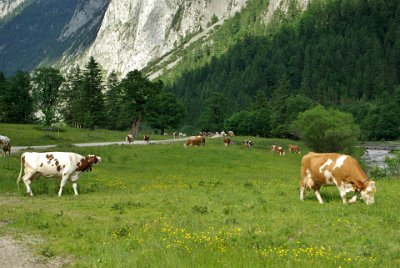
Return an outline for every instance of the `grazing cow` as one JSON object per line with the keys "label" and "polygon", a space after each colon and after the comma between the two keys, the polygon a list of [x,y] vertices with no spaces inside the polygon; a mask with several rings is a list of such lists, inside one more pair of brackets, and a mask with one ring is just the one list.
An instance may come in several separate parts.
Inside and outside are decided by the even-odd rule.
{"label": "grazing cow", "polygon": [[231,139],[227,137],[224,137],[224,145],[227,146],[231,144]]}
{"label": "grazing cow", "polygon": [[133,135],[132,134],[128,134],[126,137],[126,141],[130,144],[131,143],[133,143],[134,139]]}
{"label": "grazing cow", "polygon": [[148,135],[144,135],[144,138],[143,139],[146,144],[149,144],[150,140],[150,137]]}
{"label": "grazing cow", "polygon": [[245,146],[249,148],[252,148],[253,146],[253,142],[250,140],[245,140],[244,143]]}
{"label": "grazing cow", "polygon": [[288,146],[288,150],[289,152],[293,152],[299,154],[301,154],[301,150],[299,146],[295,145],[291,145],[293,144],[289,145]]}
{"label": "grazing cow", "polygon": [[[57,177],[61,178],[61,182],[58,196],[61,196],[63,188],[69,179],[72,183],[75,195],[78,195],[77,186],[77,182],[83,171],[91,171],[93,165],[95,165],[102,160],[100,157],[93,155],[84,156],[70,152],[50,152],[46,153],[26,152],[21,155],[21,167],[18,179],[17,180],[17,186],[22,178],[26,186],[27,194],[33,197],[33,193],[30,187],[31,181],[40,177],[40,176],[49,177]],[[24,166],[24,175],[22,176],[22,169]]]}
{"label": "grazing cow", "polygon": [[205,137],[203,136],[191,136],[191,137],[187,139],[185,144],[183,145],[186,147],[195,145],[199,146],[201,145],[205,146]]}
{"label": "grazing cow", "polygon": [[352,157],[344,154],[330,153],[319,154],[310,152],[302,158],[301,167],[300,199],[304,200],[304,191],[307,190],[314,189],[317,198],[320,204],[324,203],[319,192],[322,185],[336,185],[339,191],[341,197],[344,204],[348,203],[346,196],[346,192],[355,192],[355,195],[349,200],[349,204],[355,202],[360,193],[361,197],[367,205],[374,203],[374,195],[376,191],[375,182],[368,179],[356,160]]}
{"label": "grazing cow", "polygon": [[272,145],[271,153],[272,151],[272,153],[275,152],[279,153],[280,156],[285,155],[285,153],[284,149],[280,146]]}
{"label": "grazing cow", "polygon": [[233,131],[228,131],[228,136],[234,137],[235,135]]}
{"label": "grazing cow", "polygon": [[5,136],[0,135],[0,151],[2,156],[5,157],[8,151],[9,156],[11,152],[11,142],[10,138],[9,138]]}

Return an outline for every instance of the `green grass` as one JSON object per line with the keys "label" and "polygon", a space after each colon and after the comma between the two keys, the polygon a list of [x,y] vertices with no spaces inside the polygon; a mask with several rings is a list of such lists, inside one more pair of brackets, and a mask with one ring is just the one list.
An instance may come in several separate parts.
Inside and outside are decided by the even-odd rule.
{"label": "green grass", "polygon": [[[33,199],[24,195],[25,188],[22,183],[18,192],[15,183],[19,170],[19,155],[13,155],[9,158],[0,158],[0,220],[6,224],[0,224],[0,235],[8,234],[17,237],[28,235],[44,238],[45,242],[33,249],[38,254],[50,258],[54,256],[73,256],[73,266],[78,267],[290,267],[398,267],[400,263],[400,234],[398,230],[400,210],[397,205],[399,185],[397,180],[381,180],[377,182],[376,204],[368,206],[359,201],[352,205],[343,205],[335,187],[322,188],[322,196],[326,203],[321,206],[311,192],[302,203],[299,199],[299,177],[301,156],[295,155],[279,156],[270,152],[270,144],[286,145],[293,142],[288,140],[276,140],[248,137],[235,137],[236,144],[226,148],[220,139],[208,139],[205,147],[183,148],[183,142],[165,145],[131,146],[114,146],[72,149],[84,155],[93,153],[102,156],[103,162],[90,172],[83,174],[79,182],[80,196],[74,197],[71,185],[67,185],[61,198],[56,197],[59,180],[44,178],[32,183]],[[253,139],[255,146],[252,150],[238,144],[247,138]]]}
{"label": "green grass", "polygon": [[[68,145],[76,143],[98,142],[119,141],[124,141],[128,131],[113,131],[102,129],[93,130],[65,127],[55,128],[53,131],[38,125],[5,124],[0,124],[0,135],[4,135],[10,137],[13,146],[47,145]],[[151,135],[151,139],[163,139],[164,137],[157,135]],[[137,137],[140,141],[141,139],[139,133]],[[172,136],[167,137],[171,138]]]}

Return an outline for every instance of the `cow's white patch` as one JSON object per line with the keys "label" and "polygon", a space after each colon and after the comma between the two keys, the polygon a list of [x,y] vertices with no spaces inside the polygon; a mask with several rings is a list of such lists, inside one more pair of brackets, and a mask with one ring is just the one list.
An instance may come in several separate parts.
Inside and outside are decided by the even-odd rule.
{"label": "cow's white patch", "polygon": [[344,188],[347,194],[349,192],[354,192],[355,190],[355,188],[353,184],[349,183],[344,183]]}
{"label": "cow's white patch", "polygon": [[343,165],[345,160],[346,160],[347,156],[345,155],[340,156],[338,159],[337,159],[334,167],[333,168],[333,169],[338,168],[339,168]]}
{"label": "cow's white patch", "polygon": [[328,171],[330,170],[326,170],[325,169],[324,174],[326,180],[326,184],[334,184],[333,175],[332,177],[332,172]]}
{"label": "cow's white patch", "polygon": [[323,170],[326,166],[327,166],[331,165],[333,162],[331,159],[329,159],[321,166],[320,166],[319,170],[321,174]]}

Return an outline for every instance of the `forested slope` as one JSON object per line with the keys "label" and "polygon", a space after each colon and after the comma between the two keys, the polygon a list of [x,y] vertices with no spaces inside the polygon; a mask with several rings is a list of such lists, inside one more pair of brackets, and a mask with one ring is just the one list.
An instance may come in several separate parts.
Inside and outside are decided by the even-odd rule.
{"label": "forested slope", "polygon": [[[192,52],[183,58],[178,66],[163,77],[167,82],[169,90],[177,94],[186,104],[188,116],[186,124],[203,128],[223,127],[223,120],[240,111],[254,109],[259,103],[267,109],[270,120],[281,121],[286,124],[297,115],[299,103],[309,108],[309,101],[351,112],[363,129],[364,138],[373,139],[389,139],[398,137],[400,122],[397,118],[400,101],[399,77],[400,73],[400,2],[384,0],[368,1],[363,0],[351,1],[312,1],[307,10],[301,13],[293,4],[286,14],[277,14],[268,26],[262,21],[268,1],[256,0],[251,2],[245,10],[228,21],[215,32],[208,44],[199,44]],[[284,128],[280,131],[269,130],[262,134],[284,136],[289,135],[289,129]],[[279,126],[279,122],[270,122],[272,126]],[[287,102],[294,97],[297,101]]]}

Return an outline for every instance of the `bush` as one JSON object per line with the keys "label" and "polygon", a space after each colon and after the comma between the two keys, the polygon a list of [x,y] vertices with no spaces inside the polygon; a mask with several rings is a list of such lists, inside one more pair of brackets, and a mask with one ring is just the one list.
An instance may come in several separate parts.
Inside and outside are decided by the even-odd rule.
{"label": "bush", "polygon": [[318,106],[299,114],[296,120],[292,123],[291,128],[294,135],[298,137],[311,149],[317,152],[344,152],[348,153],[352,152],[360,134],[360,127],[355,123],[352,114],[342,112],[334,109],[325,109],[323,106],[319,105]]}

